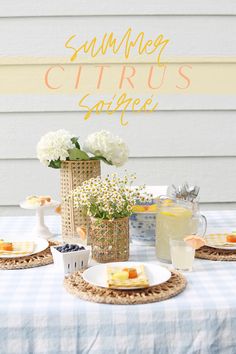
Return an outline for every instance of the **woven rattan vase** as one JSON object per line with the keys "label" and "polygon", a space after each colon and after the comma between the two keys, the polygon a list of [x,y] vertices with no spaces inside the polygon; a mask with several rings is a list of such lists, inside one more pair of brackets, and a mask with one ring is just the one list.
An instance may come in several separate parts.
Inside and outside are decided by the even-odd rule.
{"label": "woven rattan vase", "polygon": [[91,223],[90,232],[92,251],[92,258],[98,262],[103,263],[107,262],[126,261],[129,259],[129,219],[127,218],[116,219],[111,221],[91,218]]}
{"label": "woven rattan vase", "polygon": [[[71,191],[80,185],[86,180],[100,176],[101,173],[100,162],[99,160],[90,160],[86,161],[66,161],[62,162],[61,169],[61,188],[62,210],[61,214],[62,222],[62,237],[66,242],[75,243],[81,242],[89,244],[88,234],[90,219],[79,209],[74,207],[73,198],[65,201],[65,198],[69,195]],[[77,230],[81,227],[85,229],[86,233],[87,239],[81,239],[81,236]]]}

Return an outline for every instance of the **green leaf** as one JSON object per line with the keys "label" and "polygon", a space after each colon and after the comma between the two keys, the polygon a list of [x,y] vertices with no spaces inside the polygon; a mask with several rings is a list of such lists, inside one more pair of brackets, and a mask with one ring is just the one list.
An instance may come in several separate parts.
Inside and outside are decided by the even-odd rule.
{"label": "green leaf", "polygon": [[75,146],[77,149],[80,149],[80,144],[78,142],[78,137],[73,137],[71,140],[71,141]]}
{"label": "green leaf", "polygon": [[69,159],[72,160],[89,160],[89,157],[87,153],[79,149],[75,148],[74,149],[70,149],[69,152]]}
{"label": "green leaf", "polygon": [[93,156],[95,157],[91,157],[90,160],[100,160],[104,162],[109,165],[112,165],[112,163],[102,156]]}
{"label": "green leaf", "polygon": [[58,160],[53,160],[55,161],[52,160],[50,161],[49,166],[50,167],[57,169],[61,168],[61,162],[58,158]]}

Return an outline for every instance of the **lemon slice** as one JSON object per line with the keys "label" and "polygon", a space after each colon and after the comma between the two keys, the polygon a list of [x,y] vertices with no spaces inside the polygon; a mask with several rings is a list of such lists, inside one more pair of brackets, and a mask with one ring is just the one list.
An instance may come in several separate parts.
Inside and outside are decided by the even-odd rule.
{"label": "lemon slice", "polygon": [[148,213],[149,212],[153,212],[157,211],[157,205],[155,204],[151,205],[135,205],[132,209],[132,210],[134,213],[137,212],[144,212]]}
{"label": "lemon slice", "polygon": [[166,199],[162,201],[162,205],[165,206],[169,206],[173,205],[173,201],[170,199]]}
{"label": "lemon slice", "polygon": [[192,214],[193,213],[189,210],[184,208],[178,207],[173,207],[169,210],[165,210],[161,211],[161,214],[168,216],[177,217],[190,217]]}
{"label": "lemon slice", "polygon": [[168,216],[176,217],[177,215],[168,211],[161,211],[161,214]]}

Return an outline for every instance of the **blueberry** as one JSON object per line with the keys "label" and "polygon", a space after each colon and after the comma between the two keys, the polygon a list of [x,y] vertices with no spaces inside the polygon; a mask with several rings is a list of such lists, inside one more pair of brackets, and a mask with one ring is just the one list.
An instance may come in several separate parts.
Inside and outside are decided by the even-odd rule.
{"label": "blueberry", "polygon": [[80,246],[77,244],[70,244],[66,243],[66,244],[56,247],[55,248],[62,253],[71,252],[79,251],[81,250],[85,250],[85,247],[81,246]]}

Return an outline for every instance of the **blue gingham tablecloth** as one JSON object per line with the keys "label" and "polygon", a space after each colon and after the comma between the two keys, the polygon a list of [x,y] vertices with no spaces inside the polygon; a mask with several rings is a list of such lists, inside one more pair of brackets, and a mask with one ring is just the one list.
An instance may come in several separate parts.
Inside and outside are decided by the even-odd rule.
{"label": "blue gingham tablecloth", "polygon": [[[62,275],[55,270],[53,265],[23,270],[11,270],[0,271],[0,354],[51,353],[56,354],[63,353],[67,354],[84,353],[105,353],[109,354],[118,353],[142,353],[179,354],[196,353],[211,354],[218,353],[227,354],[236,352],[236,262],[214,262],[202,260],[195,260],[193,273],[185,273],[188,283],[186,290],[176,297],[162,302],[142,305],[109,305],[86,302],[72,296],[65,291],[62,285],[63,280]],[[236,211],[231,211],[204,212],[208,219],[208,232],[231,231],[236,228]],[[29,233],[34,223],[34,217],[5,217],[0,219],[0,236],[21,233]],[[132,245],[131,250],[131,260],[151,261],[156,262],[154,247],[145,247]],[[60,233],[60,221],[58,217],[51,216],[46,218],[46,222],[55,235]]]}

